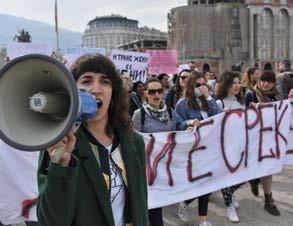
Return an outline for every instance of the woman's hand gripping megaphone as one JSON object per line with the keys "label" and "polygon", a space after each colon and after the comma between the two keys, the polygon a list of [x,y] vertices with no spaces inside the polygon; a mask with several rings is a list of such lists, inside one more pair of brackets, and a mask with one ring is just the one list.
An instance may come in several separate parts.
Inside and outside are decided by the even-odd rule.
{"label": "woman's hand gripping megaphone", "polygon": [[52,162],[57,163],[64,167],[68,167],[71,158],[72,152],[74,148],[76,140],[73,129],[71,130],[70,130],[62,140],[53,146],[48,148],[47,151],[48,151]]}

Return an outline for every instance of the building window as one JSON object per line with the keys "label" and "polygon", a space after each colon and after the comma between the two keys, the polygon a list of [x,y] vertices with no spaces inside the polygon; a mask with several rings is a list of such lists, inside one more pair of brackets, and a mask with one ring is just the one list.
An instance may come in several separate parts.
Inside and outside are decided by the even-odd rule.
{"label": "building window", "polygon": [[277,39],[279,44],[280,45],[275,48],[277,48],[276,53],[277,51],[277,57],[280,58],[288,58],[289,56],[290,36],[289,15],[286,9],[281,9],[278,14],[277,17]]}
{"label": "building window", "polygon": [[261,54],[260,54],[262,58],[272,58],[273,56],[273,42],[274,28],[273,15],[271,10],[267,8],[265,8],[262,12],[260,16],[259,37],[260,35],[259,40],[261,40],[259,48]]}

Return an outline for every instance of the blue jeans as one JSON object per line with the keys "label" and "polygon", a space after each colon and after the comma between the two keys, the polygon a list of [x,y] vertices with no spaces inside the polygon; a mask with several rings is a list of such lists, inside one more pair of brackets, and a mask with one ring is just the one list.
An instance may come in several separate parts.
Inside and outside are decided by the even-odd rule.
{"label": "blue jeans", "polygon": [[[26,226],[41,226],[37,223],[39,222],[28,221],[24,222],[26,223]],[[0,226],[5,226],[5,225],[3,225],[0,221]],[[6,226],[10,226],[11,225],[7,225]]]}
{"label": "blue jeans", "polygon": [[26,222],[26,226],[40,226],[38,222],[30,221],[26,221],[25,224]]}

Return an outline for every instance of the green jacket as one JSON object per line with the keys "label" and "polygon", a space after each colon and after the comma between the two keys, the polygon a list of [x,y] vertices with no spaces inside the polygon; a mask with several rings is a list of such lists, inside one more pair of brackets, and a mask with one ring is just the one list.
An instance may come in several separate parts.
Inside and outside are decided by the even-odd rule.
{"label": "green jacket", "polygon": [[[43,226],[114,226],[114,222],[110,200],[110,196],[103,176],[98,163],[94,155],[84,131],[80,128],[77,133],[76,146],[70,167],[62,167],[58,164],[50,163],[48,152],[44,151],[40,156],[40,161],[38,173],[38,181],[40,194],[38,199],[37,214],[39,222]],[[128,137],[120,135],[121,154],[126,168],[129,191],[132,220],[134,226],[148,226],[147,189],[145,167],[145,148],[143,138],[134,131]]]}

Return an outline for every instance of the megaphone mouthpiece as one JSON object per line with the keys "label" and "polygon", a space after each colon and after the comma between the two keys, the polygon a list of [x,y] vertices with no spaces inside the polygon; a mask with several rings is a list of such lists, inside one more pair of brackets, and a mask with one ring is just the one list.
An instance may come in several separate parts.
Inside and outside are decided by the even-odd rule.
{"label": "megaphone mouthpiece", "polygon": [[70,100],[68,95],[55,93],[42,92],[38,92],[40,93],[35,94],[31,97],[29,102],[30,104],[30,109],[33,111],[41,113],[59,116],[66,116],[68,113]]}

